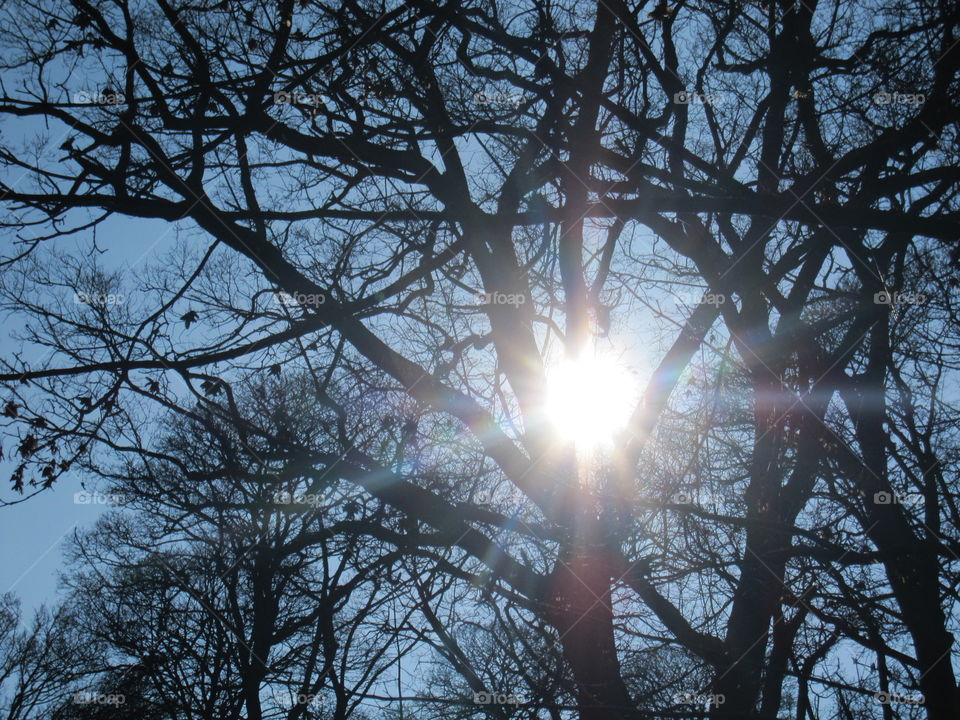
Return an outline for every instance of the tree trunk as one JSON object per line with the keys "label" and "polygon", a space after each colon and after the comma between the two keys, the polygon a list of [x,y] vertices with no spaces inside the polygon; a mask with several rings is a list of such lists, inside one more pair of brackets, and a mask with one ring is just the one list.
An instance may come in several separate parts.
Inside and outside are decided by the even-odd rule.
{"label": "tree trunk", "polygon": [[602,544],[585,541],[563,553],[549,580],[549,620],[559,633],[563,655],[573,672],[580,720],[624,720],[638,716],[628,691],[623,681],[615,644],[611,600],[611,560]]}

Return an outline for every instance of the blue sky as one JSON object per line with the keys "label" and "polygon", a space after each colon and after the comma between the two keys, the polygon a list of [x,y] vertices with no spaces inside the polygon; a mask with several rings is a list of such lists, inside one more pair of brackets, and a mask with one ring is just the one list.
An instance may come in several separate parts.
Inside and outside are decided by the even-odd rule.
{"label": "blue sky", "polygon": [[[91,526],[106,506],[74,504],[74,492],[79,489],[79,481],[74,479],[65,481],[19,505],[0,508],[0,545],[4,550],[4,561],[0,565],[0,590],[13,592],[22,600],[25,612],[55,599],[58,573],[62,567],[64,541],[68,539],[76,527]],[[7,475],[12,464],[3,463],[3,469]]]}

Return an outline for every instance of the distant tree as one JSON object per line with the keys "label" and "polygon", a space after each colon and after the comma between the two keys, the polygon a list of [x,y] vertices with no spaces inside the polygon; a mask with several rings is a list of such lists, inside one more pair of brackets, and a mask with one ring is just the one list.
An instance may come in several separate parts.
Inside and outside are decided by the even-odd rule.
{"label": "distant tree", "polygon": [[[297,382],[279,378],[235,390],[233,414],[208,407],[184,408],[182,417],[171,415],[166,436],[149,456],[123,448],[113,469],[100,470],[109,483],[107,495],[123,505],[103,518],[94,530],[77,538],[74,548],[71,603],[86,633],[109,649],[118,686],[110,688],[111,673],[97,681],[103,694],[124,694],[126,684],[169,718],[346,718],[417,643],[397,637],[416,609],[399,602],[411,583],[399,563],[411,553],[395,546],[407,543],[397,517],[382,506],[374,510],[354,488],[316,466],[322,457],[335,458],[322,447],[329,441],[317,433],[323,415]],[[383,629],[399,621],[393,632]]]}
{"label": "distant tree", "polygon": [[97,647],[79,641],[80,636],[75,625],[76,618],[63,609],[52,611],[44,607],[39,609],[29,623],[22,623],[19,603],[11,593],[0,596],[0,711],[6,720],[32,720],[68,701],[72,692],[80,687],[88,675],[99,671]]}

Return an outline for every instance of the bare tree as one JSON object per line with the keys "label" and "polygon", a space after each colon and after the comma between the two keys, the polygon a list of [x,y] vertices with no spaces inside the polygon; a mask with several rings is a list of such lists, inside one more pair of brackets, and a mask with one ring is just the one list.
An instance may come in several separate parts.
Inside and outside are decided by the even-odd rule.
{"label": "bare tree", "polygon": [[44,607],[39,608],[28,623],[22,623],[19,603],[10,593],[3,595],[0,607],[0,709],[7,720],[26,720],[47,712],[68,701],[90,676],[100,671],[98,645],[83,643],[76,627],[76,617],[66,609],[50,610]]}
{"label": "bare tree", "polygon": [[[957,559],[955,486],[957,198],[958,10],[940,0],[619,2],[293,3],[72,2],[5,6],[2,195],[12,242],[4,257],[3,299],[16,316],[18,345],[3,361],[15,492],[39,491],[81,466],[103,476],[118,454],[163,455],[155,429],[174,410],[236,418],[237,391],[259,377],[295,376],[322,412],[308,429],[264,415],[230,430],[265,453],[352,489],[358,536],[389,545],[408,569],[430,552],[436,570],[407,572],[406,602],[433,629],[422,637],[395,622],[382,632],[436,649],[471,688],[483,678],[432,605],[485,591],[492,614],[518,613],[558,650],[531,712],[573,712],[582,719],[688,715],[730,718],[900,716],[957,717],[960,703],[953,667]],[[634,409],[605,452],[588,453],[561,432],[549,410],[555,368],[628,346],[643,347],[649,367],[637,392],[620,388]],[[662,673],[663,693],[644,659],[682,658],[683,674]],[[254,718],[259,668],[243,697],[244,712]],[[236,476],[258,466],[248,453],[227,468]],[[160,490],[162,502],[185,502],[189,488]],[[240,634],[257,633],[254,618],[244,617]],[[506,671],[517,658],[491,656]]]}

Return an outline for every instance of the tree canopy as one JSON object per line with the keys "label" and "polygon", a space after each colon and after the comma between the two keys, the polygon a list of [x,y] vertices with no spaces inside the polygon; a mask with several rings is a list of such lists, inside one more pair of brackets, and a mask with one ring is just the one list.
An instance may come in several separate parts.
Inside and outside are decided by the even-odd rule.
{"label": "tree canopy", "polygon": [[[51,613],[74,618],[87,670],[66,679],[55,663],[41,687],[88,695],[7,702],[11,719],[42,709],[63,717],[272,718],[898,718],[960,716],[956,675],[960,532],[958,453],[960,9],[945,0],[635,0],[264,1],[26,0],[2,6],[0,113],[1,301],[10,329],[0,372],[10,502],[81,479],[122,504],[73,540],[66,604]],[[552,402],[578,392],[584,405],[608,391],[615,397],[594,416]]]}

